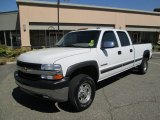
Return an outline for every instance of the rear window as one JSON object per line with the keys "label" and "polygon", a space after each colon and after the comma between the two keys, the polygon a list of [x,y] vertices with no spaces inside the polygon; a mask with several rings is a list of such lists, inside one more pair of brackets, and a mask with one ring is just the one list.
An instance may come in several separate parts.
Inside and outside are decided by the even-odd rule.
{"label": "rear window", "polygon": [[118,31],[117,33],[119,37],[121,45],[122,46],[129,46],[130,44],[129,38],[128,37],[126,33],[124,32]]}

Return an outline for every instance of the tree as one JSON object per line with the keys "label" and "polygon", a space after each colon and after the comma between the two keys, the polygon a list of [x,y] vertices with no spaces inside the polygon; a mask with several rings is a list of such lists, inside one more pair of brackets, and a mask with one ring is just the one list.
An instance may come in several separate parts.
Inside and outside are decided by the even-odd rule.
{"label": "tree", "polygon": [[156,12],[160,12],[160,8],[155,8],[154,11]]}

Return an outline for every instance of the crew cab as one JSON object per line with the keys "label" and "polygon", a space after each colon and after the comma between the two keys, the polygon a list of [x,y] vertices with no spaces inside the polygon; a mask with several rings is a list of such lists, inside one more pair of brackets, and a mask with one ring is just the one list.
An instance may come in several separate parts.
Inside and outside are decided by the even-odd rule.
{"label": "crew cab", "polygon": [[94,100],[97,82],[104,80],[108,80],[107,78],[113,76],[129,69],[135,68],[142,74],[146,74],[148,67],[148,61],[152,55],[152,45],[148,43],[149,44],[133,44],[129,35],[127,31],[123,30],[113,29],[89,29],[85,30],[81,30],[73,31],[68,33],[61,39],[59,41],[54,48],[50,48],[33,51],[28,52],[20,55],[17,60],[17,69],[14,76],[15,76],[16,84],[24,91],[33,95],[40,96],[46,99],[49,99],[54,101],[63,102],[67,101],[78,111],[84,110],[90,106]]}

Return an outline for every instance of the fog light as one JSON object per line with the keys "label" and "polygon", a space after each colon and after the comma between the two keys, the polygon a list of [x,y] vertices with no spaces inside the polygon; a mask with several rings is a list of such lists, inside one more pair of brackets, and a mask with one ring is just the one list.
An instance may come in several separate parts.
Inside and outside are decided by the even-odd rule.
{"label": "fog light", "polygon": [[41,75],[41,79],[46,79],[46,76],[45,75]]}
{"label": "fog light", "polygon": [[52,80],[53,78],[53,76],[51,76],[41,75],[42,80],[43,79],[47,79]]}
{"label": "fog light", "polygon": [[18,77],[18,73],[15,73],[15,76]]}
{"label": "fog light", "polygon": [[41,75],[41,79],[56,80],[59,80],[63,78],[63,75],[59,74],[57,74],[52,76]]}
{"label": "fog light", "polygon": [[52,80],[53,78],[53,76],[46,76],[46,79]]}

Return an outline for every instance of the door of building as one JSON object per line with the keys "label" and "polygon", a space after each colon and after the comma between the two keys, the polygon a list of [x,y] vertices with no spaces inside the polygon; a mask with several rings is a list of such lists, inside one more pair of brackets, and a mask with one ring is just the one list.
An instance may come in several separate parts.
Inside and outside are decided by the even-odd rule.
{"label": "door of building", "polygon": [[132,38],[134,41],[134,43],[140,43],[141,41],[140,36],[140,32],[135,32],[132,34]]}
{"label": "door of building", "polygon": [[57,33],[53,32],[49,32],[49,42],[48,40],[49,45],[48,43],[49,47],[52,47],[56,44],[57,40]]}
{"label": "door of building", "polygon": [[63,35],[63,32],[59,32],[59,35],[58,32],[54,31],[49,31],[49,37],[48,42],[48,46],[51,47],[55,46],[56,44]]}

